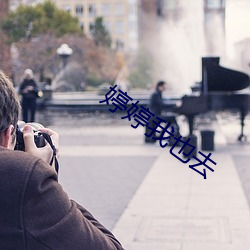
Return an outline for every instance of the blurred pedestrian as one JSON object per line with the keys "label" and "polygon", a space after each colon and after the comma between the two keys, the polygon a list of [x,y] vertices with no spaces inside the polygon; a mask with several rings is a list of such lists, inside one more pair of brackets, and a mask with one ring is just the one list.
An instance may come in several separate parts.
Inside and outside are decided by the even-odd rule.
{"label": "blurred pedestrian", "polygon": [[38,96],[38,88],[36,83],[34,79],[33,73],[31,69],[26,69],[24,73],[24,78],[21,84],[19,89],[19,93],[22,97],[22,103],[21,101],[22,107],[22,118],[24,122],[34,122],[35,120],[36,106],[36,100]]}

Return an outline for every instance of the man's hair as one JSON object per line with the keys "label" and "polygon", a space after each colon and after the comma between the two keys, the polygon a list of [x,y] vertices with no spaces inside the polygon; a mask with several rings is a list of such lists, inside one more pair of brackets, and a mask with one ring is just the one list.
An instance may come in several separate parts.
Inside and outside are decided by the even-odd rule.
{"label": "man's hair", "polygon": [[14,88],[12,83],[6,75],[0,70],[0,143],[2,140],[2,136],[6,129],[11,125],[12,125],[16,128],[18,120],[20,108],[20,104],[18,96]]}
{"label": "man's hair", "polygon": [[156,85],[156,88],[158,91],[159,87],[160,87],[166,84],[166,82],[164,81],[158,81]]}

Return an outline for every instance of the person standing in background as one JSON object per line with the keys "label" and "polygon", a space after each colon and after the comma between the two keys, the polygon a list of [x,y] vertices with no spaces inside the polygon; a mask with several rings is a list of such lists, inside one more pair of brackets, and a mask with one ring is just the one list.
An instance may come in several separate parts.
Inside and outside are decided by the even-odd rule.
{"label": "person standing in background", "polygon": [[22,97],[22,103],[21,101],[22,107],[22,117],[24,122],[34,122],[35,120],[36,106],[36,100],[38,96],[38,88],[33,76],[33,73],[31,69],[26,69],[24,73],[24,78],[21,84],[19,89],[19,93]]}

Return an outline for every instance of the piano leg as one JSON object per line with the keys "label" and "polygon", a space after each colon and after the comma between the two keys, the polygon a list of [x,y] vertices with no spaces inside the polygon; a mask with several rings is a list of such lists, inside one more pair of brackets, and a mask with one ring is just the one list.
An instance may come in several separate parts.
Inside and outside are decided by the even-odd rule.
{"label": "piano leg", "polygon": [[194,120],[194,115],[186,115],[187,119],[188,119],[189,131],[189,136],[193,134]]}
{"label": "piano leg", "polygon": [[247,114],[247,112],[243,109],[241,109],[240,112],[241,128],[241,133],[238,138],[238,141],[247,141],[247,138],[245,134],[244,136],[244,125],[245,125],[244,121]]}

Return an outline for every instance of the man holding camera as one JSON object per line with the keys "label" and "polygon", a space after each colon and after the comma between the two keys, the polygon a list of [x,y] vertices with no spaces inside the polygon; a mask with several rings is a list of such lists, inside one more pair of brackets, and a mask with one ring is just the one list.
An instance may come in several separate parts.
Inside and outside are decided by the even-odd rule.
{"label": "man holding camera", "polygon": [[[43,250],[48,249],[59,250],[80,250],[84,249],[88,250],[123,249],[117,239],[103,226],[84,208],[75,202],[70,200],[60,185],[57,180],[57,173],[49,164],[53,155],[53,151],[48,143],[42,148],[36,147],[33,129],[28,125],[24,126],[23,131],[23,139],[25,146],[25,152],[14,150],[16,143],[16,133],[20,107],[19,100],[10,80],[0,70],[0,175],[1,179],[0,184],[0,249],[9,250]],[[43,128],[40,131],[49,135],[53,143],[54,147],[58,150],[58,134],[49,129]]]}

